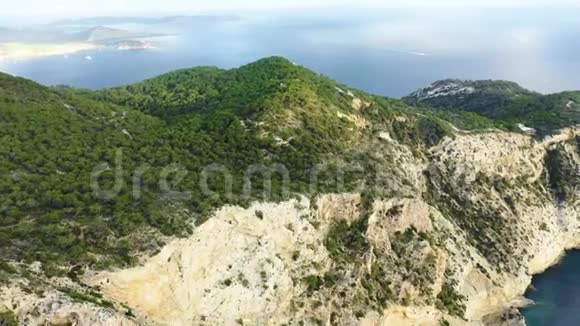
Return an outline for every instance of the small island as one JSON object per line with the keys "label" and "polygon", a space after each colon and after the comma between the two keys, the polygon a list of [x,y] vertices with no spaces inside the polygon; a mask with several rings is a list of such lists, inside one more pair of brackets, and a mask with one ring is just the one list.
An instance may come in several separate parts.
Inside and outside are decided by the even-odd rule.
{"label": "small island", "polygon": [[92,50],[101,48],[118,50],[122,51],[129,50],[144,50],[156,48],[151,42],[144,40],[151,38],[165,36],[164,34],[135,31],[131,31],[101,26],[87,28],[79,32],[69,33],[64,29],[50,29],[46,31],[40,31],[33,29],[21,31],[12,31],[7,29],[0,34],[0,60],[4,59],[11,60],[24,60],[59,55],[67,55],[76,53],[82,51]]}
{"label": "small island", "polygon": [[119,41],[112,44],[108,47],[111,48],[121,51],[134,50],[141,50],[154,49],[156,48],[152,43],[147,41],[131,40],[122,40],[124,41]]}

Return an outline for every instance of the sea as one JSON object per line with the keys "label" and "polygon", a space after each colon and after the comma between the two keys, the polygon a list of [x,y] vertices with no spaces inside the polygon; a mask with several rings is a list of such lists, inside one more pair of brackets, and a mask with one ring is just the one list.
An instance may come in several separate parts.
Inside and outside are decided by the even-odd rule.
{"label": "sea", "polygon": [[[268,56],[282,56],[345,84],[373,93],[393,97],[401,97],[434,81],[447,78],[474,79],[500,79],[516,81],[526,88],[545,93],[580,89],[580,21],[577,10],[567,8],[531,6],[525,8],[504,6],[493,8],[470,7],[456,8],[443,6],[434,8],[398,8],[374,10],[347,9],[271,12],[249,12],[185,17],[163,20],[157,23],[117,22],[106,27],[154,33],[165,35],[144,40],[153,44],[156,49],[124,50],[103,49],[32,59],[0,60],[0,71],[28,78],[46,85],[66,85],[94,89],[118,86],[140,81],[169,71],[196,66],[216,66],[230,69]],[[523,310],[528,326],[580,326],[580,252],[570,252],[559,265],[534,278],[533,286],[526,295],[537,303]],[[79,23],[76,29],[95,27]]]}
{"label": "sea", "polygon": [[[401,97],[434,81],[447,78],[474,79],[501,79],[515,81],[530,89],[544,93],[580,89],[580,41],[580,23],[576,11],[557,7],[543,8],[532,5],[528,8],[446,7],[424,8],[415,6],[408,8],[385,8],[374,10],[350,8],[326,10],[219,13],[212,16],[187,16],[175,19],[162,20],[157,23],[119,22],[108,27],[166,35],[146,40],[153,43],[157,49],[124,51],[104,49],[32,59],[0,59],[0,71],[32,79],[47,85],[63,84],[94,89],[123,85],[135,82],[177,69],[203,65],[230,68],[239,66],[267,56],[280,55],[345,84],[377,94],[393,97]],[[78,29],[94,27],[100,21],[94,20],[85,26],[71,26]]]}
{"label": "sea", "polygon": [[523,310],[527,326],[580,326],[580,251],[572,251],[567,254],[561,262],[544,273],[534,277],[533,284],[527,292],[526,297],[534,301],[534,304]]}

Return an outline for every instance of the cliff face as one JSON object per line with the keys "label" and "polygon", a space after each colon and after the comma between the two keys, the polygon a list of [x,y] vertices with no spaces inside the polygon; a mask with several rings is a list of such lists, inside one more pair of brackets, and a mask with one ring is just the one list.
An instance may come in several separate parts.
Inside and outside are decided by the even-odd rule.
{"label": "cliff face", "polygon": [[[408,106],[403,102],[350,89],[281,58],[268,58],[236,69],[196,68],[170,73],[142,83],[96,93],[63,89],[50,89],[28,81],[0,74],[0,121],[7,141],[0,143],[0,171],[9,178],[0,179],[0,324],[17,320],[25,325],[62,324],[102,325],[135,324],[190,325],[254,324],[409,325],[522,323],[515,308],[534,274],[554,263],[564,250],[578,246],[579,129],[566,129],[542,141],[521,134],[498,131],[506,125],[471,114]],[[273,181],[246,193],[246,176],[258,167],[266,176],[274,171]],[[171,187],[165,178],[172,162],[184,163],[190,173]],[[109,163],[96,165],[106,186],[114,181],[117,193],[93,189],[94,164],[103,160]],[[231,175],[207,181],[205,171],[216,168]],[[565,93],[566,112],[575,114],[575,100]],[[204,184],[213,194],[196,187]],[[137,268],[137,257],[146,257]]]}
{"label": "cliff face", "polygon": [[414,105],[421,103],[445,111],[450,108],[473,112],[494,119],[520,122],[518,128],[526,132],[541,135],[549,135],[562,128],[580,123],[580,112],[576,104],[580,101],[580,92],[566,92],[544,95],[528,90],[513,82],[494,80],[469,81],[463,80],[448,80],[436,81],[429,86],[419,89],[403,99]]}
{"label": "cliff face", "polygon": [[[105,325],[134,326],[136,323],[123,314],[115,311],[111,309],[87,302],[81,302],[78,298],[74,299],[64,293],[54,290],[47,291],[40,295],[32,292],[28,289],[29,284],[16,284],[12,286],[4,286],[0,287],[0,320],[9,326],[16,325]],[[7,318],[8,313],[14,319]]]}
{"label": "cliff face", "polygon": [[[327,323],[349,325],[437,325],[442,319],[456,325],[494,323],[502,319],[502,312],[518,304],[518,300],[530,284],[532,275],[543,271],[556,262],[565,250],[580,247],[579,197],[576,189],[580,162],[577,129],[567,129],[557,136],[540,142],[524,135],[500,132],[464,135],[444,139],[438,146],[432,148],[428,158],[409,163],[424,167],[424,173],[407,175],[424,191],[411,198],[374,199],[370,203],[357,194],[322,195],[312,201],[302,198],[280,203],[257,203],[248,208],[224,207],[211,219],[197,229],[189,239],[174,241],[143,266],[121,271],[101,273],[87,277],[87,282],[100,287],[107,298],[131,306],[143,322],[168,325],[213,324],[270,324]],[[561,189],[551,187],[556,174],[565,169],[572,169]],[[558,152],[558,160],[549,159]],[[555,196],[564,191],[565,197]]]}
{"label": "cliff face", "polygon": [[[467,298],[465,317],[469,320],[483,320],[485,316],[516,302],[531,282],[531,275],[540,273],[556,262],[565,250],[579,247],[580,236],[577,193],[579,160],[577,142],[578,130],[566,130],[561,135],[537,143],[524,136],[509,134],[485,134],[461,138],[455,141],[445,142],[433,152],[437,158],[430,177],[434,196],[440,196],[436,201],[444,217],[453,225],[450,233],[455,237],[454,243],[448,243],[447,248],[455,258],[451,260],[459,291]],[[560,201],[555,194],[557,190],[549,188],[550,180],[559,168],[550,169],[549,153],[553,151],[557,151],[568,160],[562,166],[572,166],[572,173],[568,175],[568,200]]]}

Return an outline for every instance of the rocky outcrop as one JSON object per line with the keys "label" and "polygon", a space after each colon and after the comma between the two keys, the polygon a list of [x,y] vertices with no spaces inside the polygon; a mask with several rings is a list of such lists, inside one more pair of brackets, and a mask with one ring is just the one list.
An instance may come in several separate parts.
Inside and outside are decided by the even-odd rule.
{"label": "rocky outcrop", "polygon": [[[513,305],[515,300],[522,295],[531,282],[531,275],[540,273],[555,263],[566,250],[580,246],[580,228],[577,197],[565,202],[559,202],[546,181],[549,177],[545,161],[547,148],[554,145],[551,141],[535,142],[526,136],[501,133],[478,135],[445,142],[432,153],[437,158],[431,174],[432,194],[442,196],[436,200],[445,216],[444,224],[450,222],[450,232],[455,238],[454,243],[446,246],[455,258],[449,261],[459,284],[458,289],[467,298],[465,317],[469,320],[486,320],[486,316]],[[577,130],[566,130],[556,137],[578,173],[580,165],[575,137],[579,134]],[[477,143],[477,149],[472,146],[472,141]],[[569,175],[571,181],[575,176]]]}
{"label": "rocky outcrop", "polygon": [[224,207],[214,217],[197,229],[189,239],[174,241],[144,266],[116,272],[98,274],[90,279],[90,283],[101,287],[106,296],[129,305],[155,322],[166,325],[219,324],[234,325],[237,321],[264,325],[271,321],[284,322],[291,318],[291,301],[304,287],[300,281],[303,277],[329,264],[328,255],[322,243],[324,238],[307,219],[310,209],[309,203],[305,198],[278,204],[255,204],[247,209],[236,207]]}
{"label": "rocky outcrop", "polygon": [[[125,315],[114,310],[114,309],[101,307],[87,302],[76,301],[66,294],[56,290],[49,290],[40,295],[26,291],[18,285],[0,287],[0,312],[5,309],[13,312],[20,325],[103,325],[128,326],[137,325],[137,323]],[[2,321],[0,318],[0,325]]]}
{"label": "rocky outcrop", "polygon": [[[415,186],[416,192],[398,196],[369,198],[353,193],[323,195],[311,200],[303,197],[279,203],[255,203],[247,208],[228,206],[221,209],[210,219],[196,229],[190,238],[173,240],[157,255],[141,266],[129,269],[88,274],[83,281],[102,292],[106,299],[129,308],[136,317],[130,321],[107,315],[93,305],[68,302],[42,313],[50,316],[75,311],[79,324],[123,325],[131,323],[165,325],[297,325],[301,324],[378,325],[521,325],[523,321],[517,310],[533,275],[553,265],[565,251],[580,246],[580,227],[577,176],[569,175],[579,172],[578,129],[569,129],[545,141],[537,141],[525,135],[501,132],[456,135],[431,148],[428,157],[414,156],[402,149],[395,158],[399,167],[412,167],[404,176],[408,187]],[[22,311],[29,311],[25,304],[15,304],[6,300],[23,295],[2,296],[3,303]],[[568,184],[549,182],[566,169]],[[405,147],[389,137],[388,144],[394,152]],[[549,151],[558,151],[557,163],[547,160]],[[58,300],[49,296],[30,300],[38,303]],[[557,197],[557,191],[565,191],[567,196]],[[392,175],[406,171],[402,168]]]}
{"label": "rocky outcrop", "polygon": [[[97,274],[88,279],[91,284],[100,286],[107,297],[130,306],[153,323],[175,325],[196,323],[217,324],[295,324],[299,322],[353,325],[436,325],[444,320],[452,324],[522,324],[521,316],[513,309],[529,285],[533,274],[541,272],[556,262],[564,251],[580,246],[580,227],[577,198],[558,203],[549,187],[545,158],[548,149],[558,145],[570,162],[578,168],[577,130],[567,130],[562,135],[540,143],[525,135],[494,132],[448,138],[431,150],[423,180],[416,183],[427,185],[425,194],[412,198],[376,198],[370,208],[365,209],[360,196],[355,194],[335,194],[318,197],[314,206],[305,198],[276,204],[258,203],[249,208],[225,207],[186,240],[176,240],[144,266],[126,270]],[[384,308],[372,304],[384,294]],[[356,309],[369,306],[367,311]]]}

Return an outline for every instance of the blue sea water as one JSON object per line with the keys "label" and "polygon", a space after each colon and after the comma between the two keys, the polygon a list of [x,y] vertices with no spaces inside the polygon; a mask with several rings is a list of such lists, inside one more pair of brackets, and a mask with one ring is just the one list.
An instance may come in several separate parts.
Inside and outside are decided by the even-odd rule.
{"label": "blue sea water", "polygon": [[524,315],[528,326],[576,326],[580,325],[580,251],[574,251],[567,254],[560,264],[554,267],[542,274],[534,277],[533,282],[533,287],[528,290],[526,297],[535,301],[537,303],[523,310]]}
{"label": "blue sea water", "polygon": [[159,49],[135,51],[93,50],[65,56],[61,55],[31,60],[0,60],[0,71],[26,77],[48,85],[63,84],[89,88],[109,87],[135,82],[176,69],[202,65],[213,65],[225,68],[235,67],[267,56],[280,55],[341,82],[373,93],[395,97],[403,96],[436,80],[447,78],[478,79],[504,79],[516,81],[528,88],[542,92],[554,92],[580,88],[580,42],[580,21],[573,10],[553,8],[510,8],[484,9],[422,8],[414,7],[409,9],[358,10],[354,9],[302,12],[277,12],[235,13],[233,19],[187,19],[159,24],[115,26],[110,27],[169,34],[173,36],[152,39]]}
{"label": "blue sea water", "polygon": [[[300,13],[243,13],[232,19],[215,19],[190,20],[143,26],[109,26],[123,28],[131,28],[172,35],[150,40],[157,45],[158,49],[132,51],[96,50],[29,60],[0,60],[0,70],[50,85],[64,84],[92,89],[122,85],[143,80],[172,70],[202,65],[213,65],[225,68],[235,67],[266,56],[281,55],[341,82],[377,94],[400,97],[435,80],[447,78],[513,80],[531,89],[547,93],[580,88],[580,21],[577,17],[577,10],[536,8],[476,9],[425,9],[415,8],[368,11],[358,10]],[[526,294],[538,304],[523,310],[528,326],[580,326],[580,252],[570,252],[559,265],[534,278],[534,288]]]}

